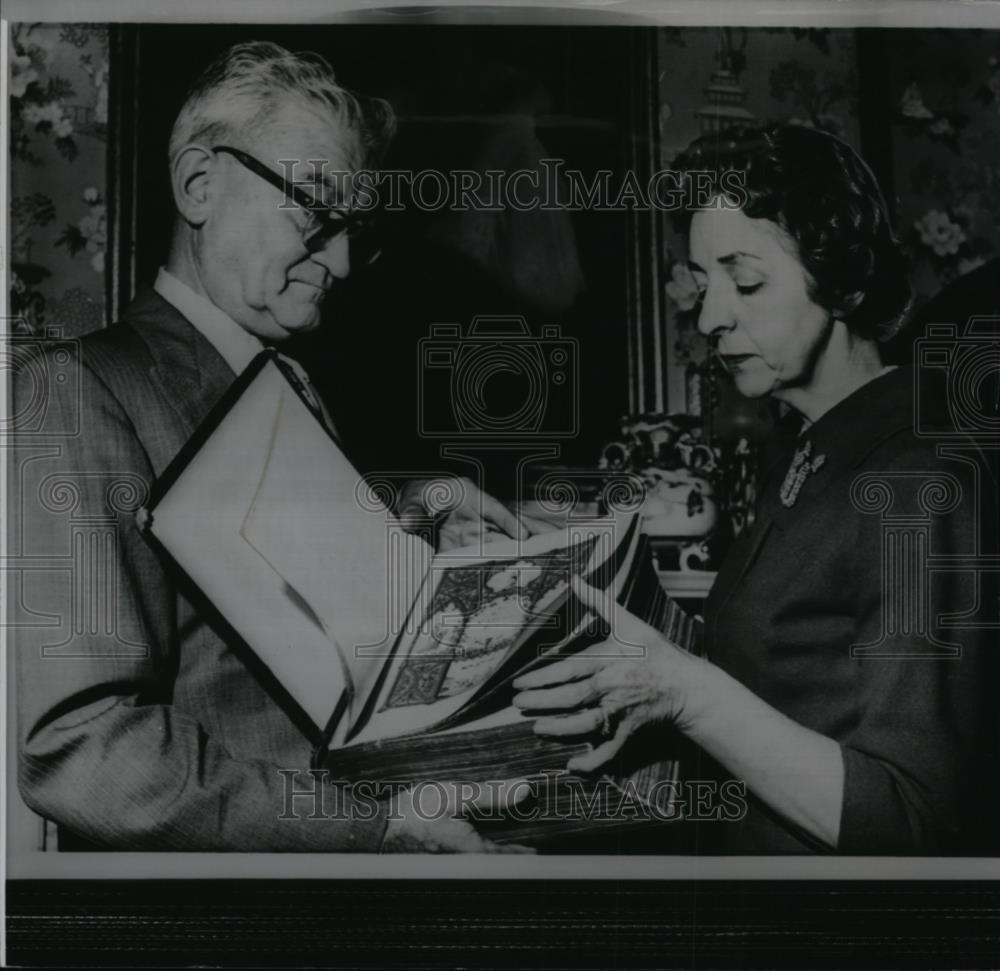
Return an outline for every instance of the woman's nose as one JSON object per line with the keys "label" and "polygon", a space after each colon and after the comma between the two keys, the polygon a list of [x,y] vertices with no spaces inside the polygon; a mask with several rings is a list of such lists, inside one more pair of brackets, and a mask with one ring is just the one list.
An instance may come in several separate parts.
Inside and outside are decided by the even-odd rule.
{"label": "woman's nose", "polygon": [[711,337],[722,331],[731,329],[735,324],[734,315],[725,294],[709,285],[704,294],[697,322],[698,332],[707,337]]}

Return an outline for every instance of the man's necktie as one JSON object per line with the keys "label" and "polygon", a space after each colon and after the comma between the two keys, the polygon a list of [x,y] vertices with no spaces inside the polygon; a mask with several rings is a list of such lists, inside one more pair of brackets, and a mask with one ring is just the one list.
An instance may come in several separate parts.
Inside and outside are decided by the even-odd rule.
{"label": "man's necktie", "polygon": [[337,430],[331,416],[301,365],[289,357],[279,354],[276,360],[289,381],[327,430],[339,444],[340,440]]}

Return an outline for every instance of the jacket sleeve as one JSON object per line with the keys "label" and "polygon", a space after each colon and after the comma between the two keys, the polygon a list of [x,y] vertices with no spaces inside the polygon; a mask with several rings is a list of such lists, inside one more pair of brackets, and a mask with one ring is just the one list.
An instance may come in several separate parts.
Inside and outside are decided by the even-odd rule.
{"label": "jacket sleeve", "polygon": [[231,851],[377,850],[387,822],[377,802],[328,797],[321,807],[310,797],[287,800],[292,790],[311,791],[318,781],[305,770],[294,776],[265,761],[234,759],[192,716],[171,705],[171,690],[177,662],[176,595],[158,560],[135,526],[135,510],[144,502],[154,473],[124,409],[92,370],[64,350],[37,356],[30,378],[13,381],[14,455],[10,470],[14,531],[8,550],[18,565],[10,618],[17,683],[19,786],[31,809],[108,848]]}
{"label": "jacket sleeve", "polygon": [[[996,484],[987,464],[977,482],[963,462],[930,462],[925,451],[890,463],[884,477],[891,491],[891,505],[879,515],[860,515],[857,545],[859,572],[859,635],[853,660],[859,699],[857,724],[843,742],[845,786],[838,850],[843,853],[946,853],[982,851],[994,824],[989,811],[995,804],[998,729],[995,696],[997,673],[997,572],[971,570],[970,563],[978,554],[997,554]],[[942,471],[958,484],[958,500],[947,513],[939,510],[950,503],[942,491],[935,509],[933,481],[941,482]],[[921,558],[921,535],[927,535],[929,560]]]}

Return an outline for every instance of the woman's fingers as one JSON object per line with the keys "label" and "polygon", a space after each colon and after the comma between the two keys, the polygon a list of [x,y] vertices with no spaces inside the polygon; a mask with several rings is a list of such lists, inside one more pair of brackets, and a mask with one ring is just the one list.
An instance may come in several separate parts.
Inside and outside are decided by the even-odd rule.
{"label": "woman's fingers", "polygon": [[576,736],[592,734],[601,730],[605,724],[606,720],[605,712],[600,708],[589,708],[569,715],[540,717],[536,720],[533,727],[536,734],[547,736]]}
{"label": "woman's fingers", "polygon": [[596,747],[590,752],[575,757],[569,760],[567,767],[569,771],[586,773],[593,772],[612,759],[619,752],[628,736],[627,731],[621,727],[614,737]]}
{"label": "woman's fingers", "polygon": [[586,654],[579,654],[548,664],[519,676],[511,683],[514,690],[525,690],[577,681],[588,677],[600,667],[601,660]]}
{"label": "woman's fingers", "polygon": [[591,678],[584,680],[561,685],[551,688],[540,688],[521,692],[514,696],[513,703],[518,708],[534,711],[559,710],[571,710],[590,704],[596,700],[599,693]]}

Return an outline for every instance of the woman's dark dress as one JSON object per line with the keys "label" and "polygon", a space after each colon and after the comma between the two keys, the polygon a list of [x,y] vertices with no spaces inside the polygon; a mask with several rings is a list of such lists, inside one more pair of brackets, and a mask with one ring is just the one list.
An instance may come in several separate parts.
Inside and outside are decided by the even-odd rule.
{"label": "woman's dark dress", "polygon": [[[901,367],[866,384],[796,438],[796,427],[787,426],[763,473],[757,522],[734,546],[705,605],[707,657],[791,719],[841,743],[846,773],[839,853],[880,854],[989,852],[1000,820],[989,818],[996,802],[1000,636],[998,625],[997,452],[939,434],[947,412],[942,400],[921,402],[921,424],[936,416],[933,436],[915,431],[914,373]],[[703,825],[700,852],[761,853],[814,852],[819,846],[752,798],[744,820]],[[805,477],[794,503],[782,503],[781,490],[796,449],[811,441],[811,461],[823,456],[823,464]],[[993,555],[992,572],[982,565]]]}

